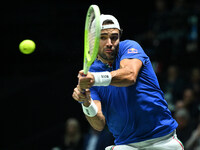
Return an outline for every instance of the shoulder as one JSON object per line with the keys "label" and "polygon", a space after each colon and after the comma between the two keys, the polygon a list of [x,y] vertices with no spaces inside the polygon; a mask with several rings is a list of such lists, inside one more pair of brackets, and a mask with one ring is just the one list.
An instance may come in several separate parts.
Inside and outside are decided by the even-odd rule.
{"label": "shoulder", "polygon": [[143,48],[141,47],[139,43],[133,40],[123,40],[125,41],[121,41],[119,45],[119,53],[123,54],[123,53],[127,52],[132,53],[137,53],[138,51],[142,53],[144,52]]}
{"label": "shoulder", "polygon": [[128,46],[133,46],[137,47],[140,46],[139,43],[133,40],[123,40],[125,41],[121,41],[119,46],[121,47],[119,48],[130,47]]}
{"label": "shoulder", "polygon": [[120,43],[118,57],[119,55],[120,61],[124,59],[133,59],[135,58],[140,60],[144,63],[142,64],[147,64],[145,63],[149,62],[149,58],[148,57],[141,46],[140,45],[139,43],[133,40],[124,40],[126,41],[121,41]]}

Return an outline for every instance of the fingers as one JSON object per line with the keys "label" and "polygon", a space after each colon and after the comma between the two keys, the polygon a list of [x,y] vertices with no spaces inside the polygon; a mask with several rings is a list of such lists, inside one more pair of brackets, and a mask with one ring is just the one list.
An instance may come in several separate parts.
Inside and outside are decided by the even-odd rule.
{"label": "fingers", "polygon": [[78,77],[83,77],[87,75],[86,73],[85,75],[83,70],[79,71],[79,72],[77,77],[80,78]]}
{"label": "fingers", "polygon": [[81,91],[79,92],[84,93],[85,91],[85,90],[81,88],[79,84],[77,86],[78,91]]}
{"label": "fingers", "polygon": [[77,88],[75,88],[74,91],[73,95],[76,100],[82,100],[86,98],[86,97],[83,93],[83,91],[81,91]]}
{"label": "fingers", "polygon": [[86,76],[85,74],[84,76],[84,73],[82,69],[80,72],[79,70],[78,79],[79,77],[78,84],[80,85],[81,89],[87,89],[92,87],[94,83],[94,78],[93,73],[92,75],[89,71]]}
{"label": "fingers", "polygon": [[78,83],[81,89],[87,89],[91,87],[92,87],[93,83],[93,81],[92,83],[90,78],[82,77],[84,78],[79,78],[79,82]]}
{"label": "fingers", "polygon": [[87,75],[85,75],[83,70],[79,71],[79,72],[78,76],[77,76],[79,80],[78,79],[78,84],[76,88],[75,88],[73,93],[72,96],[75,100],[81,102],[85,102],[90,100],[90,92],[89,88],[91,88],[94,83],[94,77],[89,71]]}
{"label": "fingers", "polygon": [[90,93],[87,89],[87,95],[82,93],[85,91],[83,90],[78,90],[81,88],[77,86],[74,90],[74,91],[72,95],[73,98],[77,101],[81,102],[88,101],[89,100],[89,96],[87,96],[91,94]]}
{"label": "fingers", "polygon": [[91,98],[90,95],[90,90],[88,89],[86,89],[85,92],[86,97],[89,99]]}

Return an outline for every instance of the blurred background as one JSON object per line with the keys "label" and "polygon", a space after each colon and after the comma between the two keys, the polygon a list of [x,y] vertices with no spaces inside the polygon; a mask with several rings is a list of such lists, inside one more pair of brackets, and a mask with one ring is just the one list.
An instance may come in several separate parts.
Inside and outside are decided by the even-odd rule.
{"label": "blurred background", "polygon": [[[46,0],[31,0],[27,1],[19,0],[12,4],[9,0],[1,4],[2,15],[1,22],[1,32],[3,48],[0,57],[2,69],[0,76],[1,82],[0,98],[1,122],[2,127],[0,129],[1,136],[0,149],[5,150],[93,150],[103,150],[105,146],[109,145],[113,143],[113,138],[106,128],[103,132],[97,132],[91,129],[84,116],[80,104],[72,100],[72,92],[77,83],[77,72],[82,69],[83,55],[83,33],[86,13],[88,8],[91,4],[96,4],[100,7],[101,13],[114,15],[118,20],[122,29],[124,30],[121,40],[129,39],[136,40],[143,48],[146,53],[150,58],[155,71],[159,80],[161,88],[165,94],[165,98],[174,117],[178,121],[179,125],[177,132],[179,138],[185,145],[185,150],[197,150],[200,146],[200,70],[199,29],[199,24],[200,2],[197,0],[169,0],[111,1],[100,1],[76,0],[70,1],[58,0],[54,1]],[[19,43],[25,39],[32,39],[36,44],[36,48],[35,52],[29,55],[25,55],[20,52],[18,48]]]}

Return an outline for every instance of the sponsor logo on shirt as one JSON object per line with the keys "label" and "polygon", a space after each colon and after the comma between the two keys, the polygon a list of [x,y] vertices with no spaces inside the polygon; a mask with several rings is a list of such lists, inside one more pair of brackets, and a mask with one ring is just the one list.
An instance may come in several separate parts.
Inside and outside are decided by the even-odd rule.
{"label": "sponsor logo on shirt", "polygon": [[128,48],[128,53],[138,53],[138,50],[134,48],[130,48],[129,50]]}

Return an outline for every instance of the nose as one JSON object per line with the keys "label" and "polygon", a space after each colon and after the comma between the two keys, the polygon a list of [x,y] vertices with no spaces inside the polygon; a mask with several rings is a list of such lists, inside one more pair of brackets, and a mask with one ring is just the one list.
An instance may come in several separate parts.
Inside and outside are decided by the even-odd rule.
{"label": "nose", "polygon": [[110,38],[108,38],[107,41],[106,46],[110,48],[111,46],[112,48],[112,43]]}

